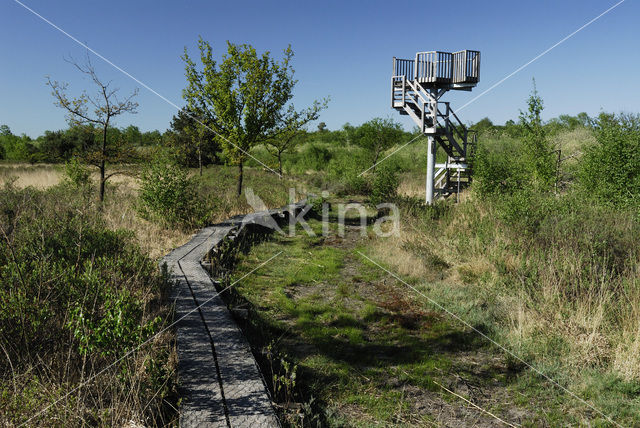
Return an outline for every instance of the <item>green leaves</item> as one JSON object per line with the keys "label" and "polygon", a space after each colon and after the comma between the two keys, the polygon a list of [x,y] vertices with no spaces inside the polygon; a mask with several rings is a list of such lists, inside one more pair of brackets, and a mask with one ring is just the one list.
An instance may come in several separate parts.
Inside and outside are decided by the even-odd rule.
{"label": "green leaves", "polygon": [[349,139],[355,144],[369,151],[371,155],[373,166],[377,162],[380,155],[383,151],[388,149],[399,142],[404,133],[401,124],[389,118],[375,118],[367,122],[356,128],[348,127]]}
{"label": "green leaves", "polygon": [[392,202],[397,195],[397,191],[399,184],[398,174],[394,165],[383,164],[376,172],[372,184],[370,202],[375,206],[381,203],[385,203]]}
{"label": "green leaves", "polygon": [[[77,190],[68,186],[61,186],[46,191],[6,189],[0,189],[0,225],[4,234],[4,245],[0,245],[0,326],[3,344],[11,343],[11,358],[16,362],[38,355],[43,356],[59,350],[71,348],[81,352],[91,352],[91,347],[103,349],[111,348],[118,353],[146,335],[148,322],[143,317],[146,305],[138,296],[143,295],[143,290],[160,281],[155,265],[132,244],[130,233],[108,231],[99,218],[86,205],[86,200],[77,197]],[[119,342],[112,346],[106,342]]]}
{"label": "green leaves", "polygon": [[160,317],[144,322],[143,317],[143,302],[126,289],[114,290],[107,288],[102,288],[103,295],[99,299],[103,301],[98,310],[92,310],[80,302],[76,302],[70,313],[70,319],[67,324],[77,342],[79,352],[85,355],[96,352],[105,357],[117,357],[122,355],[151,336],[155,331],[160,321]]}
{"label": "green leaves", "polygon": [[531,185],[541,190],[549,190],[553,186],[556,175],[556,169],[557,165],[554,161],[554,151],[552,146],[549,142],[543,124],[541,113],[543,109],[543,102],[537,91],[534,79],[533,84],[533,90],[527,101],[528,108],[527,112],[520,112],[520,124],[523,130],[524,156],[525,166],[528,171]]}
{"label": "green leaves", "polygon": [[534,80],[533,90],[527,101],[527,112],[520,111],[520,120],[518,125],[512,124],[508,126],[516,128],[510,132],[514,137],[503,136],[497,140],[487,133],[483,134],[473,159],[474,176],[478,179],[473,186],[482,194],[508,194],[525,190],[545,193],[551,191],[555,182],[558,165],[556,161],[556,153],[547,136],[541,116],[543,108],[543,102],[536,89]]}
{"label": "green leaves", "polygon": [[190,178],[186,170],[169,161],[157,160],[148,166],[142,173],[139,197],[139,211],[145,218],[159,220],[171,226],[190,227],[203,224],[208,217],[210,211],[203,201],[199,199],[194,179]]}
{"label": "green leaves", "polygon": [[186,49],[183,57],[188,86],[182,91],[190,109],[202,112],[207,118],[206,124],[215,130],[228,158],[234,163],[239,164],[245,161],[250,149],[273,132],[277,126],[281,111],[292,97],[292,89],[296,82],[293,78],[293,70],[289,64],[294,54],[290,47],[285,49],[283,59],[279,62],[274,60],[268,51],[259,56],[251,45],[245,44],[238,45],[228,42],[226,53],[219,64],[213,58],[212,48],[209,43],[200,38],[198,42],[201,67],[189,56]]}
{"label": "green leaves", "polygon": [[602,112],[596,121],[595,132],[597,144],[588,148],[583,158],[579,174],[580,182],[585,192],[606,204],[620,207],[629,206],[639,206],[640,198],[640,115],[623,114],[615,115]]}

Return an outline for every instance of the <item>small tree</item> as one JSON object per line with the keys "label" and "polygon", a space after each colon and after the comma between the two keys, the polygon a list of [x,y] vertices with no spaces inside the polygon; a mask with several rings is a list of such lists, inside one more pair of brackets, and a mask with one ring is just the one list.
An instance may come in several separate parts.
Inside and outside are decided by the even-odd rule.
{"label": "small tree", "polygon": [[139,201],[138,210],[143,217],[150,220],[156,220],[169,226],[179,226],[185,228],[202,225],[206,220],[209,214],[208,204],[199,197],[196,186],[195,178],[189,176],[188,171],[172,162],[161,158],[157,158],[143,169],[140,182]]}
{"label": "small tree", "polygon": [[41,160],[51,162],[57,162],[66,161],[70,159],[76,147],[74,143],[73,139],[69,138],[66,132],[61,130],[57,131],[50,131],[46,130],[44,135],[38,138],[39,142],[39,147]]}
{"label": "small tree", "polygon": [[252,148],[259,143],[268,140],[279,133],[284,115],[283,111],[292,97],[292,91],[296,82],[293,78],[293,70],[290,63],[294,53],[290,46],[284,50],[284,58],[279,62],[274,60],[268,51],[259,56],[255,49],[248,44],[238,45],[228,42],[227,51],[219,65],[213,58],[212,48],[209,43],[200,38],[198,44],[202,66],[202,71],[188,54],[186,48],[183,57],[185,63],[187,86],[183,91],[183,95],[191,111],[199,112],[207,120],[203,122],[214,131],[228,159],[238,166],[237,194],[241,195],[243,179],[243,166]]}
{"label": "small tree", "polygon": [[522,137],[525,151],[525,161],[528,168],[534,186],[540,189],[548,189],[553,185],[556,175],[556,164],[554,160],[554,153],[553,148],[548,141],[541,116],[543,108],[543,102],[537,91],[534,79],[533,84],[533,90],[527,101],[528,109],[526,112],[520,111],[520,124],[523,133]]}
{"label": "small tree", "polygon": [[141,142],[142,146],[151,146],[158,145],[162,144],[163,140],[163,134],[158,130],[152,130],[154,131],[149,131],[142,133]]}
{"label": "small tree", "polygon": [[3,157],[9,160],[16,161],[33,161],[32,157],[36,151],[36,148],[33,144],[31,138],[24,134],[20,136],[13,135],[9,132],[8,134],[0,135],[0,145],[2,148]]}
{"label": "small tree", "polygon": [[327,107],[328,100],[326,99],[322,102],[314,101],[313,105],[309,108],[300,112],[296,111],[293,105],[291,105],[284,116],[279,122],[279,131],[277,135],[266,141],[266,147],[272,156],[276,157],[278,164],[278,172],[281,178],[283,173],[282,162],[282,157],[283,153],[290,151],[302,140],[298,137],[303,134],[305,125],[312,121],[317,119],[321,110]]}
{"label": "small tree", "polygon": [[135,146],[139,146],[142,145],[142,134],[137,126],[133,125],[129,125],[129,126],[123,129],[122,132],[124,138],[126,142]]}
{"label": "small tree", "polygon": [[381,153],[385,150],[396,144],[403,134],[402,125],[389,118],[384,119],[380,118],[375,118],[352,130],[353,136],[349,138],[356,144],[364,148],[370,152],[373,158],[372,169],[375,173],[375,166]]}
{"label": "small tree", "polygon": [[494,129],[494,125],[491,120],[487,117],[485,117],[473,125],[472,127],[478,134],[482,134],[493,129]]}
{"label": "small tree", "polygon": [[181,164],[192,167],[197,166],[202,176],[202,166],[210,164],[216,161],[220,147],[216,140],[216,135],[207,126],[203,126],[200,122],[206,118],[196,112],[190,111],[187,107],[183,107],[173,118],[171,122],[171,129],[167,131],[166,137],[166,141]]}
{"label": "small tree", "polygon": [[207,140],[213,141],[216,135],[209,131],[209,126],[205,124],[206,120],[205,116],[200,114],[196,114],[197,121],[195,120],[190,121],[184,129],[185,132],[189,137],[195,149],[198,161],[199,175],[202,176],[203,172],[203,147]]}
{"label": "small tree", "polygon": [[125,100],[120,100],[117,95],[118,89],[110,88],[111,82],[105,82],[99,78],[87,54],[86,62],[82,64],[72,60],[68,61],[82,73],[88,76],[98,88],[98,93],[92,97],[85,90],[78,98],[70,98],[67,94],[68,84],[53,81],[47,76],[47,85],[51,87],[56,105],[64,109],[69,113],[68,120],[71,126],[83,124],[94,124],[101,130],[101,138],[97,146],[84,153],[87,162],[97,167],[100,175],[99,190],[99,201],[104,202],[105,184],[108,179],[116,173],[106,174],[107,162],[117,162],[127,158],[129,154],[124,150],[125,146],[122,141],[113,141],[109,139],[108,135],[113,118],[125,113],[135,114],[139,103],[131,101],[139,93],[136,88]]}
{"label": "small tree", "polygon": [[389,202],[397,196],[397,191],[399,184],[397,169],[387,163],[382,165],[378,170],[374,176],[371,188],[371,193],[370,200],[371,204],[375,206],[381,203]]}

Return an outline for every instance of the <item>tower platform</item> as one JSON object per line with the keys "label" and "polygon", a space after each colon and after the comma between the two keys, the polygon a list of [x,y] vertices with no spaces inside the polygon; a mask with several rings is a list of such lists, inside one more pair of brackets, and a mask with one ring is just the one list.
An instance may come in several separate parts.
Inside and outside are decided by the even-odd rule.
{"label": "tower platform", "polygon": [[[441,102],[440,98],[449,90],[459,90],[470,91],[479,83],[480,61],[480,51],[464,50],[452,53],[440,51],[418,52],[414,59],[393,58],[393,72],[391,80],[391,106],[401,114],[410,116],[424,135],[429,136],[429,154],[426,190],[426,203],[431,204],[434,198],[456,194],[471,183],[471,166],[469,161],[475,145],[476,135],[466,127],[451,108],[449,102]],[[447,153],[447,163],[440,165],[435,164],[436,152],[439,146]]]}

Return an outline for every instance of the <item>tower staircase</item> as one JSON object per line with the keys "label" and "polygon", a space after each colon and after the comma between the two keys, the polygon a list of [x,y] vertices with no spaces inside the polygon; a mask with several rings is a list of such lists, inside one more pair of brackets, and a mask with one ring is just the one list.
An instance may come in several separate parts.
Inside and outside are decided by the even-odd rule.
{"label": "tower staircase", "polygon": [[415,60],[401,59],[394,58],[391,94],[392,107],[402,115],[407,115],[414,121],[424,135],[432,138],[436,145],[433,149],[433,162],[435,162],[435,152],[437,147],[441,147],[447,155],[446,162],[433,165],[433,197],[445,197],[459,192],[470,184],[472,173],[470,161],[472,157],[476,140],[476,134],[465,126],[448,103],[439,100],[448,90],[464,90],[469,91],[477,84],[479,75],[479,51],[463,51],[452,53],[434,51],[417,53]]}

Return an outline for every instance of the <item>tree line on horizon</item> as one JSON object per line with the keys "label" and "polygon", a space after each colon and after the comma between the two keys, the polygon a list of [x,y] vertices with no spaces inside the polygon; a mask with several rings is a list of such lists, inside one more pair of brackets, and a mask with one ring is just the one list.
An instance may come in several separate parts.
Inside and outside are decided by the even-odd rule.
{"label": "tree line on horizon", "polygon": [[[8,125],[0,125],[0,160],[33,163],[62,163],[80,155],[96,143],[97,128],[91,125],[72,125],[65,129],[55,130],[47,130],[40,136],[33,138],[23,133],[19,135],[13,133]],[[197,124],[188,114],[188,107],[183,107],[171,120],[169,128],[162,132],[158,130],[142,131],[135,125],[123,127],[109,127],[108,138],[114,141],[120,141],[136,149],[142,154],[152,148],[165,148],[174,152],[178,163],[186,167],[198,167],[198,156],[193,134],[191,130]],[[340,129],[329,130],[324,122],[320,122],[314,130],[300,129],[293,139],[292,147],[310,142],[343,144],[353,139],[357,133],[374,124],[384,122],[384,126],[398,130],[401,137],[410,137],[418,131],[409,132],[403,129],[399,123],[389,119],[375,118],[360,125],[355,126],[347,122]],[[561,115],[543,123],[549,134],[564,130],[573,130],[579,127],[592,128],[594,119],[583,112],[575,116]],[[503,125],[494,124],[490,118],[486,117],[468,126],[480,134],[489,132],[500,133],[516,137],[522,133],[521,128],[517,122],[509,120]],[[221,146],[216,143],[214,133],[204,128],[202,151],[204,166],[224,163]]]}

